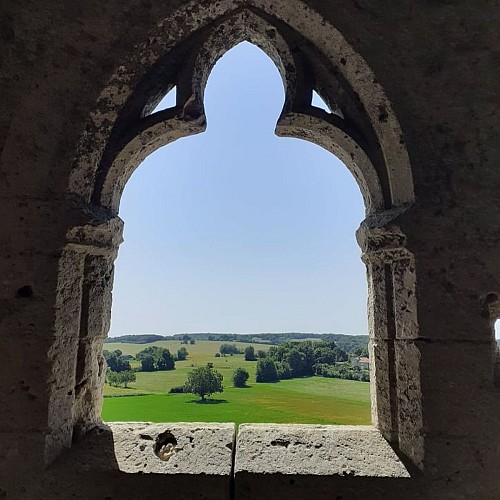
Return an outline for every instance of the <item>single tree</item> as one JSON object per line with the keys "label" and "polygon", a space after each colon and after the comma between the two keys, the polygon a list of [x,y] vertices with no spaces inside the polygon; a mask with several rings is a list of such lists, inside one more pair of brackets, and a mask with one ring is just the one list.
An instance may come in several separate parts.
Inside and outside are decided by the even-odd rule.
{"label": "single tree", "polygon": [[244,353],[245,361],[254,361],[256,358],[254,348],[253,346],[247,346],[246,348],[245,346]]}
{"label": "single tree", "polygon": [[106,382],[111,385],[117,387],[123,385],[126,389],[129,383],[136,381],[136,374],[132,371],[128,371],[116,372],[108,370],[106,377]]}
{"label": "single tree", "polygon": [[257,353],[258,358],[265,358],[266,356],[266,352],[263,350],[258,350]]}
{"label": "single tree", "polygon": [[128,384],[136,381],[136,376],[135,372],[131,371],[124,371],[119,373],[120,379],[120,381],[124,386],[126,389],[128,386]]}
{"label": "single tree", "polygon": [[117,372],[109,370],[106,373],[106,381],[109,385],[114,386],[118,386],[118,372]]}
{"label": "single tree", "polygon": [[222,383],[223,377],[219,372],[208,366],[197,368],[187,374],[189,375],[184,387],[185,392],[189,392],[199,396],[204,403],[206,397],[216,392],[223,392],[223,387]]}
{"label": "single tree", "polygon": [[233,376],[233,386],[239,388],[246,387],[246,383],[249,377],[249,374],[247,370],[243,368],[239,367],[234,371]]}
{"label": "single tree", "polygon": [[267,358],[263,358],[257,362],[256,373],[256,382],[275,382],[279,380],[278,374],[275,363],[271,359]]}

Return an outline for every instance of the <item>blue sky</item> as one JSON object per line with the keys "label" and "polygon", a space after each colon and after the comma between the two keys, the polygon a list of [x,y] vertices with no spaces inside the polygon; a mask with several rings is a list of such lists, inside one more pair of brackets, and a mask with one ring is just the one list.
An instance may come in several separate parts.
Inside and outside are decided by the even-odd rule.
{"label": "blue sky", "polygon": [[[121,203],[120,215],[125,222],[124,239],[116,264],[113,298],[111,336],[146,332],[164,334],[183,332],[328,332],[366,334],[366,279],[354,233],[364,217],[364,207],[359,189],[347,169],[336,157],[317,146],[301,140],[276,137],[273,131],[284,100],[283,84],[277,70],[265,53],[244,42],[228,52],[215,66],[208,82],[205,98],[208,127],[204,134],[180,140],[157,151],[142,163],[127,184]],[[168,96],[161,107],[172,105],[172,98]]]}

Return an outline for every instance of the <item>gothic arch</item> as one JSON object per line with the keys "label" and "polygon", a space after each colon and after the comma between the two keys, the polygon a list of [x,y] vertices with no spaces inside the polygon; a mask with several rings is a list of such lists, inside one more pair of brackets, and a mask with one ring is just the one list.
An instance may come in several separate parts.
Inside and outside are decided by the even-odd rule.
{"label": "gothic arch", "polygon": [[[68,289],[68,279],[74,280],[79,293],[79,322],[74,325],[79,331],[75,380],[73,399],[66,401],[65,437],[61,438],[60,446],[99,421],[102,386],[102,340],[107,335],[111,305],[113,264],[121,237],[122,222],[118,217],[120,197],[128,178],[144,158],[156,149],[182,137],[203,132],[205,128],[204,90],[209,73],[218,58],[240,41],[247,40],[261,47],[275,63],[282,76],[285,90],[285,103],[276,127],[277,135],[303,138],[316,143],[340,157],[358,182],[365,201],[367,218],[358,232],[358,240],[363,250],[369,282],[369,315],[372,363],[372,420],[385,436],[418,466],[422,459],[421,443],[417,440],[422,425],[419,376],[406,376],[406,366],[412,364],[411,373],[418,373],[418,359],[396,347],[395,339],[419,337],[416,317],[415,268],[413,256],[406,248],[406,236],[396,223],[414,199],[412,175],[400,128],[390,104],[366,63],[347,43],[337,30],[299,0],[273,2],[224,0],[216,4],[193,2],[161,21],[118,68],[96,103],[73,164],[69,190],[81,223],[68,232],[68,244],[61,260],[60,290]],[[175,86],[177,90],[176,107],[151,113],[164,95]],[[311,103],[313,89],[329,104],[332,113],[315,108]],[[62,427],[59,413],[50,424],[55,428]],[[70,267],[76,270],[70,278],[66,270]],[[63,319],[66,312],[62,307],[59,313]]]}
{"label": "gothic arch", "polygon": [[[107,207],[116,213],[119,201],[104,188],[105,182],[114,183],[112,174],[108,180],[108,170],[120,169],[112,163],[127,161],[123,156],[138,154],[131,163],[172,140],[202,131],[203,91],[209,71],[221,55],[241,40],[248,40],[260,46],[276,64],[284,80],[286,98],[282,119],[290,112],[312,115],[337,129],[355,143],[371,161],[371,168],[362,161],[363,166],[352,169],[366,171],[365,186],[372,192],[363,191],[368,213],[409,203],[414,200],[412,175],[400,128],[389,102],[366,63],[347,43],[337,30],[299,0],[274,2],[225,0],[214,5],[192,2],[176,13],[175,18],[165,18],[128,59],[121,64],[99,98],[81,142],[71,175],[69,189],[79,200]],[[153,117],[148,115],[155,105],[175,84],[178,88],[177,110]],[[341,113],[329,115],[311,107],[311,94],[315,88],[331,107]],[[356,161],[357,151],[347,151],[348,167]],[[376,177],[367,171],[376,169]],[[138,145],[128,144],[138,138]]]}

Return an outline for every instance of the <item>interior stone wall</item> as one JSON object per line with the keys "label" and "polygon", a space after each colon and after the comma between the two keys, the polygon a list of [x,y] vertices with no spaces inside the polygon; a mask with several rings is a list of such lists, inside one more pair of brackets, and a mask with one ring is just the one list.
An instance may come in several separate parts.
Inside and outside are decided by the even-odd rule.
{"label": "interior stone wall", "polygon": [[[374,285],[387,284],[416,292],[392,304],[398,334],[371,338],[372,356],[393,356],[394,373],[379,373],[387,379],[387,390],[396,391],[397,411],[390,404],[388,419],[397,420],[400,453],[412,459],[408,465],[412,477],[403,483],[368,477],[356,482],[335,478],[335,493],[343,498],[392,498],[404,491],[408,498],[500,498],[500,404],[498,354],[491,329],[499,308],[487,306],[500,294],[500,172],[499,131],[500,77],[499,6],[497,0],[467,1],[386,2],[378,0],[352,2],[309,0],[302,2],[336,28],[373,71],[374,81],[362,83],[359,92],[369,94],[375,83],[383,89],[403,133],[398,140],[408,151],[416,202],[395,217],[395,225],[405,236],[405,251],[383,268],[370,255],[380,242],[377,228],[381,221],[369,220],[359,232]],[[101,94],[139,44],[154,44],[160,22],[188,4],[185,0],[68,1],[29,1],[0,3],[0,216],[1,224],[0,297],[0,495],[9,498],[112,498],[126,492],[130,498],[156,497],[159,490],[168,496],[169,477],[104,474],[72,460],[61,469],[49,466],[99,415],[87,415],[89,407],[75,405],[75,394],[97,398],[101,374],[94,347],[107,333],[113,258],[121,238],[121,223],[68,188],[90,182],[85,173],[75,173],[74,159]],[[261,471],[257,476],[275,499],[289,479]],[[204,498],[212,480],[193,474],[183,480]],[[102,440],[103,454],[113,462],[113,444]],[[195,3],[216,11],[220,2],[204,0]],[[318,480],[317,498],[328,497],[328,489]],[[120,102],[120,91],[110,89],[109,102]],[[286,0],[267,5],[287,12]],[[377,117],[382,127],[388,116],[383,108]],[[179,27],[162,26],[166,38]],[[373,290],[379,300],[388,294],[384,289]],[[85,153],[91,156],[97,145],[89,142]],[[106,109],[100,110],[99,120],[110,120]],[[396,171],[400,166],[396,160],[388,166]],[[314,495],[314,480],[306,487]]]}

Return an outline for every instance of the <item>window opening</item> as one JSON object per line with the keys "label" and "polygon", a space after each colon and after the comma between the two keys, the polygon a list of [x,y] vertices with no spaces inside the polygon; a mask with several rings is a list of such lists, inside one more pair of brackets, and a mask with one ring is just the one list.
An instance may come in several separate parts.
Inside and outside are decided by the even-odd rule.
{"label": "window opening", "polygon": [[175,85],[161,100],[153,110],[152,113],[154,113],[171,108],[175,107],[176,105],[176,100],[177,88]]}
{"label": "window opening", "polygon": [[324,110],[325,111],[331,114],[331,110],[324,100],[317,92],[313,90],[312,95],[312,99],[311,103],[313,107],[314,106]]}
{"label": "window opening", "polygon": [[[284,101],[282,81],[272,62],[257,47],[244,42],[227,53],[216,65],[208,82],[205,100],[208,127],[206,133],[178,141],[151,154],[133,175],[124,192],[119,215],[126,221],[124,239],[116,265],[111,335],[104,347],[109,367],[117,366],[116,374],[132,371],[126,384],[108,372],[103,411],[104,421],[202,421],[336,423],[370,424],[369,384],[361,381],[368,368],[367,337],[337,339],[337,352],[331,344],[319,344],[323,352],[312,354],[318,333],[366,334],[366,279],[354,233],[365,213],[359,188],[342,162],[318,146],[294,139],[276,137],[272,131]],[[267,332],[288,332],[289,340],[302,341],[312,337],[309,351],[290,347],[273,358],[281,379],[279,383],[256,382],[258,365],[272,372],[269,353],[274,338],[255,335]],[[216,381],[210,397],[181,393],[190,373],[209,364],[223,375],[224,392],[219,393]],[[315,377],[298,377],[301,367],[311,363],[307,356],[315,356]],[[241,388],[232,387],[237,368],[244,368],[250,375]],[[175,339],[135,344],[156,338],[151,334],[176,335]],[[114,336],[143,334],[137,338],[111,342]],[[172,367],[172,357],[176,357],[174,370],[157,368]],[[238,334],[247,334],[243,343]]]}

